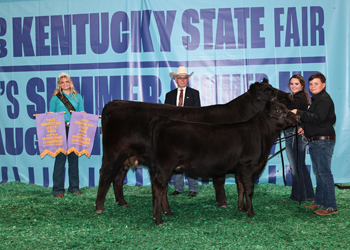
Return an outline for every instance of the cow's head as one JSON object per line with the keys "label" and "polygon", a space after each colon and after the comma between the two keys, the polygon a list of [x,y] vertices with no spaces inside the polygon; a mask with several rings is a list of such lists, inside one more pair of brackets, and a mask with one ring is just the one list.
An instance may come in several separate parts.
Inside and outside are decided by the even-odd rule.
{"label": "cow's head", "polygon": [[273,101],[268,101],[265,106],[264,110],[267,115],[277,120],[282,127],[285,128],[291,126],[296,126],[300,121],[300,116],[296,115],[288,110],[286,106],[284,104]]}
{"label": "cow's head", "polygon": [[254,99],[264,101],[270,101],[270,100],[279,102],[285,104],[290,104],[293,98],[292,94],[284,92],[271,86],[266,78],[264,78],[262,82],[255,82],[255,83],[251,85],[249,90]]}

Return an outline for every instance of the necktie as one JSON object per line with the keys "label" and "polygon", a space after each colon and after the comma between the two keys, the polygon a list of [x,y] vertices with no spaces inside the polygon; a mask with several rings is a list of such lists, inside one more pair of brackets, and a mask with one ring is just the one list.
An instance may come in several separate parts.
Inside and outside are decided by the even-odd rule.
{"label": "necktie", "polygon": [[183,106],[183,89],[180,89],[180,93],[179,98],[178,106]]}

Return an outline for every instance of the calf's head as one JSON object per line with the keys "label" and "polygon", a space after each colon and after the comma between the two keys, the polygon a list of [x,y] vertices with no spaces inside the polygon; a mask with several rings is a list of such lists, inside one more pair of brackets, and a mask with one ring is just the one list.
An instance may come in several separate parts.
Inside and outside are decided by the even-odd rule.
{"label": "calf's head", "polygon": [[300,121],[300,116],[296,115],[288,110],[286,106],[284,104],[273,101],[268,101],[265,106],[264,110],[267,115],[279,121],[280,125],[284,128],[291,126],[296,126]]}
{"label": "calf's head", "polygon": [[265,77],[262,82],[255,82],[255,83],[251,85],[249,90],[252,95],[254,99],[264,101],[271,101],[269,100],[275,101],[286,104],[288,104],[292,102],[293,96],[292,94],[284,92],[273,87],[269,84],[267,79]]}

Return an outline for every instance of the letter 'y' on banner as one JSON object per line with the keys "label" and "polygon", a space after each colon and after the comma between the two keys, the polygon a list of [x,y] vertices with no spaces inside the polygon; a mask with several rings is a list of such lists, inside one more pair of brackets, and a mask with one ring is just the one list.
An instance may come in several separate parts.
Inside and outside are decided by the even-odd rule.
{"label": "letter 'y' on banner", "polygon": [[68,136],[68,148],[67,153],[69,154],[73,152],[79,156],[86,154],[89,158],[93,147],[95,135],[99,119],[98,115],[89,114],[81,112],[72,112],[69,131]]}
{"label": "letter 'y' on banner", "polygon": [[61,113],[54,113],[40,114],[36,115],[36,123],[37,135],[39,144],[39,148],[41,159],[47,154],[55,158],[60,152],[66,154],[67,145],[66,142],[66,133],[64,115],[61,111]]}

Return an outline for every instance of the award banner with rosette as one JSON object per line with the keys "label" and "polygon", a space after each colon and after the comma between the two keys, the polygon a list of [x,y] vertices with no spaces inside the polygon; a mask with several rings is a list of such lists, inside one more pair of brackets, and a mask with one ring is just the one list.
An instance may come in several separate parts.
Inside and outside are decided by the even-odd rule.
{"label": "award banner with rosette", "polygon": [[81,112],[72,112],[69,131],[68,136],[68,148],[67,153],[69,154],[73,152],[78,156],[87,155],[90,159],[90,155],[93,147],[95,135],[99,119],[98,115],[89,114]]}
{"label": "award banner with rosette", "polygon": [[40,156],[42,159],[47,154],[55,158],[60,152],[66,154],[67,145],[66,142],[66,131],[65,127],[64,112],[58,113],[36,114],[36,127],[39,146]]}

